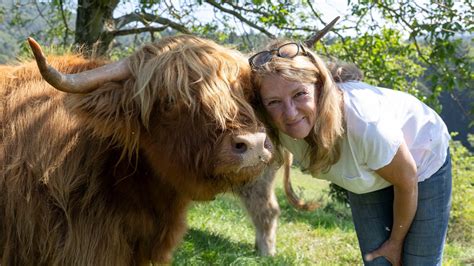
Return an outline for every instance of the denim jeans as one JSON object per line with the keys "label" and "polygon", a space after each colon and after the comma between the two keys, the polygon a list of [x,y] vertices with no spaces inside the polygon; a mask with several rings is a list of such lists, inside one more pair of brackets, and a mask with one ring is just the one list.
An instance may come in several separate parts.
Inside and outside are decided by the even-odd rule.
{"label": "denim jeans", "polygon": [[[402,260],[403,265],[425,265],[430,266],[442,264],[442,256],[447,230],[451,201],[452,179],[450,154],[448,150],[446,161],[438,171],[425,181],[418,183],[418,207],[413,221],[404,242]],[[393,220],[393,201],[394,195],[393,186],[381,190],[364,194],[355,194],[348,191],[348,195],[354,223],[362,256],[380,247],[390,236]],[[380,257],[370,262],[363,261],[365,265],[392,265],[384,257]]]}

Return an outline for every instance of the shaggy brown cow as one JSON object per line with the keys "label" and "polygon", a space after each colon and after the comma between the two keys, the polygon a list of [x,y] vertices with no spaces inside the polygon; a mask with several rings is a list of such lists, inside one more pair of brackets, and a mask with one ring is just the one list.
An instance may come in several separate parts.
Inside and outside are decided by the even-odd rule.
{"label": "shaggy brown cow", "polygon": [[[2,67],[0,77],[1,109],[0,160],[2,164],[0,179],[0,257],[3,265],[132,265],[170,262],[173,250],[184,234],[186,209],[192,200],[207,200],[224,191],[238,191],[257,226],[257,242],[263,254],[274,254],[274,237],[278,207],[271,190],[274,168],[268,167],[263,179],[251,183],[271,162],[271,147],[251,107],[246,101],[250,88],[250,70],[246,59],[240,53],[220,46],[210,41],[188,35],[167,38],[144,47],[124,61],[99,68],[105,75],[87,71],[75,76],[64,77],[45,65],[40,53],[36,52],[43,75],[56,88],[81,94],[64,93],[50,87],[41,77],[33,63],[28,63],[15,67]],[[67,56],[49,58],[49,63],[63,73],[76,73],[103,66],[104,62],[84,60],[78,57]],[[260,204],[249,204],[256,199]]]}

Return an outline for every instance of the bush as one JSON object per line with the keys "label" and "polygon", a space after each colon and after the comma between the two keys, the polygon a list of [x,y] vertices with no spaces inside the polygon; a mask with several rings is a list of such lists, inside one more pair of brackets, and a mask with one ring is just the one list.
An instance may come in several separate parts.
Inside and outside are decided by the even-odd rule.
{"label": "bush", "polygon": [[450,146],[452,158],[453,188],[452,199],[452,206],[449,226],[448,231],[448,237],[449,241],[459,241],[465,243],[472,243],[474,240],[474,162],[474,155],[467,150],[459,141],[452,141]]}
{"label": "bush", "polygon": [[342,203],[346,206],[349,206],[347,191],[343,188],[333,183],[330,183],[329,188],[329,197],[334,201]]}

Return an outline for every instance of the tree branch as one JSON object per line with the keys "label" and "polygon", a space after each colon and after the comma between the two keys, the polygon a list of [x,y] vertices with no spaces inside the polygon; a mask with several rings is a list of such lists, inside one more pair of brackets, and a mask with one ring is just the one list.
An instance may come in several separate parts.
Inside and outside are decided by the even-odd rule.
{"label": "tree branch", "polygon": [[434,65],[432,61],[429,58],[425,57],[420,48],[418,43],[416,39],[416,33],[417,33],[414,28],[404,17],[399,15],[397,17],[397,11],[393,9],[388,6],[383,4],[384,3],[379,3],[380,6],[389,12],[394,16],[399,18],[407,28],[409,28],[411,32],[410,37],[413,41],[415,45],[418,54],[422,60],[426,63],[430,65]]}
{"label": "tree branch", "polygon": [[43,18],[43,20],[47,23],[48,27],[53,28],[53,26],[50,22],[50,21],[46,19],[46,18],[42,12],[42,11],[39,6],[37,2],[35,2],[35,6],[38,13],[41,18]]}
{"label": "tree branch", "polygon": [[244,22],[249,26],[258,30],[269,37],[270,38],[274,39],[275,37],[274,35],[262,27],[261,27],[247,19],[240,14],[234,10],[228,9],[219,4],[213,0],[205,0],[205,2],[213,6],[223,12],[226,13],[230,14],[240,20]]}
{"label": "tree branch", "polygon": [[115,19],[117,27],[121,28],[133,22],[139,22],[145,25],[149,25],[151,23],[156,23],[160,24],[164,26],[170,27],[180,32],[190,34],[189,30],[185,26],[172,21],[166,18],[158,16],[148,13],[134,13],[130,13],[116,19]]}
{"label": "tree branch", "polygon": [[162,26],[164,27],[145,27],[128,29],[120,30],[110,31],[111,34],[115,36],[122,36],[127,35],[140,33],[145,32],[160,32],[165,30],[169,27],[165,26]]}
{"label": "tree branch", "polygon": [[141,20],[140,16],[136,13],[130,13],[114,19],[117,28],[121,28],[133,22],[141,22]]}
{"label": "tree branch", "polygon": [[[312,4],[311,1],[307,1],[308,5],[309,5],[311,10],[315,17],[318,18],[321,23],[323,23],[323,25],[326,25],[328,23],[325,23],[317,13]],[[342,48],[350,59],[351,59],[351,62],[355,63],[356,61],[356,59],[352,52],[348,50],[348,48],[344,45],[342,45]],[[336,31],[333,30],[334,34],[336,34],[342,41],[342,43],[345,43],[345,39],[346,40],[341,34]],[[327,57],[328,55],[328,53],[327,48],[323,43],[323,48],[325,51]]]}
{"label": "tree branch", "polygon": [[279,27],[279,29],[293,31],[298,31],[313,32],[318,31],[314,28],[306,27]]}
{"label": "tree branch", "polygon": [[64,2],[65,1],[61,0],[58,2],[60,3],[59,7],[62,19],[66,30],[65,31],[65,35],[63,39],[63,45],[66,45],[68,37],[70,30],[68,26],[67,19],[64,10]]}
{"label": "tree branch", "polygon": [[261,15],[264,16],[268,16],[269,14],[269,13],[254,9],[249,9],[242,7],[239,6],[235,4],[231,1],[226,1],[226,4],[230,5],[233,8],[241,11],[248,12]]}
{"label": "tree branch", "polygon": [[324,25],[326,25],[326,24],[321,18],[314,8],[311,2],[312,1],[307,0],[309,1],[306,1],[310,8],[314,16]]}

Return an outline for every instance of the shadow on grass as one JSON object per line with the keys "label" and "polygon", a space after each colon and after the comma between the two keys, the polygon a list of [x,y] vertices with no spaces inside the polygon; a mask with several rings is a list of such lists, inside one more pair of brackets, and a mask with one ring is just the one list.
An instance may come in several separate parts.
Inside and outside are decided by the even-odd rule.
{"label": "shadow on grass", "polygon": [[295,258],[287,255],[278,254],[274,257],[263,257],[258,255],[253,245],[244,243],[239,243],[222,236],[205,231],[194,229],[190,229],[178,249],[175,253],[173,259],[173,265],[231,265],[260,266],[291,265]]}
{"label": "shadow on grass", "polygon": [[250,258],[255,259],[257,255],[253,245],[242,243],[238,243],[219,235],[210,232],[194,229],[190,229],[186,235],[178,250],[175,252],[173,265],[198,265],[220,265],[232,263],[242,258]]}

